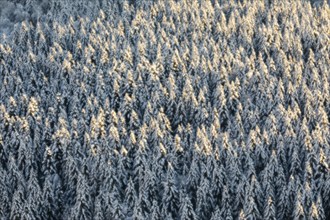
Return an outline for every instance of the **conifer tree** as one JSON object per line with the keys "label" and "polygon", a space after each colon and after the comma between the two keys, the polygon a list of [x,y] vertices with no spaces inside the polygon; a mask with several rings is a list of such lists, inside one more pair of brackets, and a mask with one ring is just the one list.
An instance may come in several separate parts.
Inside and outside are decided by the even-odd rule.
{"label": "conifer tree", "polygon": [[180,219],[198,219],[197,216],[194,211],[190,199],[187,195],[181,195],[182,197],[180,203]]}
{"label": "conifer tree", "polygon": [[7,219],[234,219],[328,219],[330,215],[329,138],[330,91],[329,86],[329,5],[324,1],[318,5],[314,0],[265,1],[229,0],[201,1],[197,0],[145,1],[96,0],[90,1],[0,0],[0,175],[0,218]]}

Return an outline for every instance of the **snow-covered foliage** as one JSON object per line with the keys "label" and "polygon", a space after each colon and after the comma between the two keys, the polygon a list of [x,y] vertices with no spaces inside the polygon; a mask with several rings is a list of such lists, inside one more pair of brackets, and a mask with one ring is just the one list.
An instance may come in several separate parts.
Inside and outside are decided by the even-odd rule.
{"label": "snow-covered foliage", "polygon": [[45,0],[0,0],[0,34],[4,33],[9,34],[13,29],[15,24],[18,24],[23,21],[34,22],[34,23],[39,19],[45,16],[46,12],[48,11],[50,6],[49,1]]}
{"label": "snow-covered foliage", "polygon": [[[330,8],[325,2],[314,8],[308,0],[269,0],[265,1],[233,0],[204,1],[200,0],[159,0],[41,1],[36,0],[17,3],[13,1],[0,1],[7,6],[1,10],[1,23],[5,25],[4,15],[13,16],[12,24],[21,20],[8,35],[0,39],[0,219],[233,219],[330,219],[330,213],[330,38]],[[45,11],[36,10],[24,14],[28,7],[37,4]]]}

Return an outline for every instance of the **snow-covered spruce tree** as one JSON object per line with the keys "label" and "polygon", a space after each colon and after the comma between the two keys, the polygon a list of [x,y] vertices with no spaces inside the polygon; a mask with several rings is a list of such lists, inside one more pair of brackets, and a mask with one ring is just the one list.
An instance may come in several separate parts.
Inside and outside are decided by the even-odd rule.
{"label": "snow-covered spruce tree", "polygon": [[330,113],[329,72],[330,68],[329,5],[326,1],[291,0],[287,1],[215,0],[210,1],[188,0],[167,1],[95,0],[52,1],[36,0],[0,0],[0,175],[0,219],[251,219],[330,219],[330,136],[329,119]]}

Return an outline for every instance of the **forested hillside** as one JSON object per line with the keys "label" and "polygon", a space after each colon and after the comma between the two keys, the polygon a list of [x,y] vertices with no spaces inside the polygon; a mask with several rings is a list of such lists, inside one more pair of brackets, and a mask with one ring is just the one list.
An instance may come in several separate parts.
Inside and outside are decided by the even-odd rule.
{"label": "forested hillside", "polygon": [[[12,25],[3,27],[0,43],[0,219],[129,219],[172,220],[289,219],[330,219],[330,9],[325,0],[316,6],[305,0],[153,0],[46,1],[28,0],[21,4],[24,12],[30,5],[38,4],[38,11],[31,11],[21,20],[12,19]],[[10,16],[12,11],[2,9],[0,23],[4,25],[4,11]],[[19,3],[3,1],[16,7]]]}

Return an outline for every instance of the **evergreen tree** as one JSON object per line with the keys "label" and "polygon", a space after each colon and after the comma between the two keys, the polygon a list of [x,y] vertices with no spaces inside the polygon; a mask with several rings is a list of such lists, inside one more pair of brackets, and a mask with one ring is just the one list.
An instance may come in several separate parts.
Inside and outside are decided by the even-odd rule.
{"label": "evergreen tree", "polygon": [[189,197],[187,196],[189,195],[181,195],[182,199],[181,197],[180,201],[181,199],[180,204],[180,219],[198,219],[197,216],[194,211]]}
{"label": "evergreen tree", "polygon": [[202,1],[198,0],[142,1],[99,0],[93,1],[0,0],[0,176],[0,219],[241,219],[328,219],[330,215],[329,138],[330,93],[329,86],[329,5],[323,1],[319,4],[312,0],[266,1],[226,0]]}

